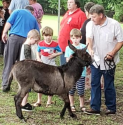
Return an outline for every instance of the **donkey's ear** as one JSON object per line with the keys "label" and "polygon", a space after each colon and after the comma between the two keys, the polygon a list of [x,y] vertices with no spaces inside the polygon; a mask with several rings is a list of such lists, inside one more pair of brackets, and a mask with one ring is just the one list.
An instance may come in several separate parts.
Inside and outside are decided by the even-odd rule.
{"label": "donkey's ear", "polygon": [[71,50],[72,49],[75,53],[77,49],[70,43],[70,40],[68,40],[68,44]]}
{"label": "donkey's ear", "polygon": [[86,51],[89,44],[89,42],[84,49],[83,47],[83,50]]}

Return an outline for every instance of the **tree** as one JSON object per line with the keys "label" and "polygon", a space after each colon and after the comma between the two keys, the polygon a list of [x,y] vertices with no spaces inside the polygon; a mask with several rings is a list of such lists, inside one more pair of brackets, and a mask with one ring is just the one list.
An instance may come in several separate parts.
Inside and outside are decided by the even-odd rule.
{"label": "tree", "polygon": [[[123,4],[122,0],[80,0],[81,6],[82,11],[84,7],[84,5],[88,2],[92,2],[103,5],[106,11],[106,14],[111,17],[113,17],[114,14],[114,18],[119,21],[123,22]],[[58,0],[38,0],[38,1],[43,7],[45,13],[50,14],[57,14],[58,12]],[[60,0],[61,4],[60,2],[60,7],[61,15],[63,15],[67,10],[67,0]]]}

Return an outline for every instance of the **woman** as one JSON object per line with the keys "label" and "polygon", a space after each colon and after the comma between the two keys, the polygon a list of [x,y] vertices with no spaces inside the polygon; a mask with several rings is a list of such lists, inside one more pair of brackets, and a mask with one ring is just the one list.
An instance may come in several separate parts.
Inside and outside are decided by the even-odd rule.
{"label": "woman", "polygon": [[86,19],[86,15],[85,14],[80,8],[80,4],[79,0],[68,0],[67,3],[68,10],[63,17],[63,18],[60,24],[60,30],[59,34],[58,43],[60,47],[61,48],[63,53],[60,57],[60,62],[62,66],[66,61],[65,56],[64,58],[64,54],[67,44],[68,46],[68,40],[70,40],[70,31],[74,28],[80,29],[81,28],[83,24]]}

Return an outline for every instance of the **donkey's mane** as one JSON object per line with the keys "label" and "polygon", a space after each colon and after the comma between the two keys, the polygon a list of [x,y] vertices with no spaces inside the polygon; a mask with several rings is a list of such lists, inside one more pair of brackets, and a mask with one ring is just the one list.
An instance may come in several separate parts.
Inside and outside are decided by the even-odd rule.
{"label": "donkey's mane", "polygon": [[74,54],[72,58],[70,58],[69,62],[61,66],[58,67],[60,68],[64,71],[66,71],[70,65],[71,66],[73,63],[74,62],[75,63],[76,58]]}

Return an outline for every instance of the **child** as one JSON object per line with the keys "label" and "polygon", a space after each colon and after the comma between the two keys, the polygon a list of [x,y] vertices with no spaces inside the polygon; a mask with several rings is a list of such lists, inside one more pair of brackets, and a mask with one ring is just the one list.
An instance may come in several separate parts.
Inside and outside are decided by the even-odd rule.
{"label": "child", "polygon": [[[84,104],[84,97],[85,81],[86,69],[84,66],[84,69],[80,78],[77,82],[77,84],[73,86],[73,87],[69,92],[69,96],[71,109],[72,111],[76,111],[74,104],[74,95],[76,88],[77,88],[79,96],[80,106],[80,110],[84,112],[85,111]],[[74,45],[77,49],[81,49],[85,47],[86,46],[85,44],[81,44],[80,41],[82,37],[81,33],[82,32],[78,29],[75,28],[71,30],[70,34],[70,38],[73,44],[73,47]],[[74,52],[68,47],[70,46],[67,46],[65,52],[66,62],[68,62]]]}
{"label": "child", "polygon": [[[32,46],[35,44],[36,45],[40,39],[40,35],[38,31],[35,29],[32,30],[30,30],[27,36],[27,39],[26,40],[23,44],[21,49],[20,60],[29,59],[36,60],[36,48],[34,52],[34,48],[32,51]],[[22,103],[21,104],[22,106],[22,110],[25,111],[31,111],[32,110],[32,106],[28,103],[27,102],[28,94],[26,94],[26,95],[23,99]]]}
{"label": "child", "polygon": [[[44,40],[40,42],[39,41],[38,47],[37,60],[43,62],[43,63],[56,66],[55,60],[55,56],[56,57],[62,54],[61,50],[58,45],[58,43],[52,40],[53,32],[53,31],[50,27],[46,26],[47,27],[44,27],[42,31],[42,35],[44,38]],[[41,98],[42,94],[40,93],[38,93],[38,99],[36,103],[34,103],[35,108],[37,106],[41,106]],[[51,107],[52,102],[51,101],[52,96],[48,96],[48,100],[46,106],[47,107]]]}
{"label": "child", "polygon": [[2,40],[2,34],[4,26],[9,16],[9,12],[8,8],[10,4],[10,0],[2,0],[2,2],[3,6],[1,7],[0,8],[0,54],[3,55],[4,51],[4,44],[5,44]]}

